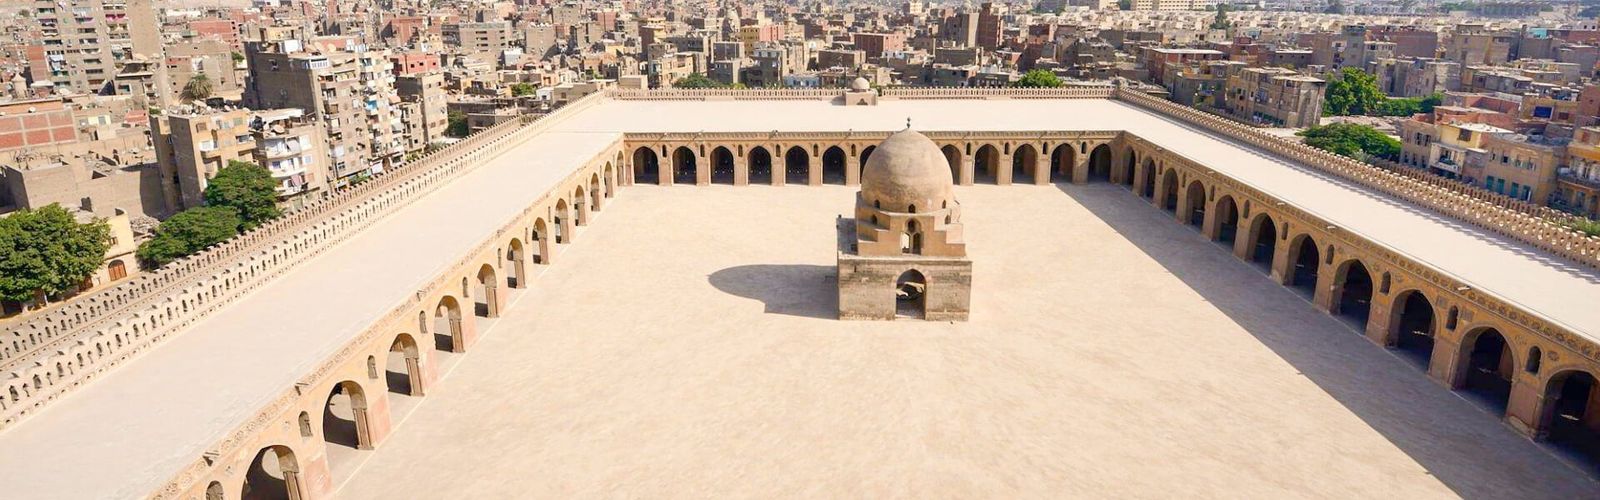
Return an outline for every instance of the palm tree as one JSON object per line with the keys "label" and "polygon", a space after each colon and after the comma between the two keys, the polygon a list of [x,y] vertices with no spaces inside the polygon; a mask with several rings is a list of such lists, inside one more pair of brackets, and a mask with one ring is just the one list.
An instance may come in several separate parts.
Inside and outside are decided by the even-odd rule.
{"label": "palm tree", "polygon": [[205,74],[201,73],[194,76],[184,86],[182,92],[182,97],[187,100],[202,100],[211,97],[213,89],[212,84],[209,79]]}

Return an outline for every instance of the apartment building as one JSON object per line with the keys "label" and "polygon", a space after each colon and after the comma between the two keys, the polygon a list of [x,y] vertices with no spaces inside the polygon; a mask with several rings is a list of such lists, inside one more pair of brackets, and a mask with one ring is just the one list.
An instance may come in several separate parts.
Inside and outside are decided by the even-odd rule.
{"label": "apartment building", "polygon": [[1461,66],[1454,62],[1428,58],[1389,58],[1375,61],[1367,67],[1367,71],[1375,76],[1380,90],[1392,97],[1419,97],[1438,92],[1461,90]]}
{"label": "apartment building", "polygon": [[405,116],[407,151],[420,151],[430,144],[444,141],[448,123],[448,94],[445,89],[445,80],[443,72],[430,72],[396,76],[396,91],[402,101],[415,104],[416,116]]}
{"label": "apartment building", "polygon": [[1511,134],[1510,130],[1480,123],[1452,122],[1440,122],[1435,129],[1434,139],[1429,145],[1424,165],[1435,174],[1475,182],[1477,178],[1475,175],[1484,171],[1484,165],[1490,161],[1490,153],[1484,146],[1489,136]]}
{"label": "apartment building", "polygon": [[159,23],[150,0],[35,0],[33,14],[40,27],[40,42],[44,47],[42,64],[30,65],[35,69],[42,69],[46,74],[31,74],[33,82],[50,81],[58,88],[78,93],[94,93],[100,91],[118,72],[120,63],[138,54],[152,59],[160,55]]}
{"label": "apartment building", "polygon": [[497,53],[512,46],[513,37],[510,23],[502,21],[494,22],[480,22],[445,24],[442,28],[442,37],[446,46],[457,47],[467,51]]}
{"label": "apartment building", "polygon": [[249,128],[255,143],[251,151],[254,163],[267,168],[276,184],[275,191],[280,204],[289,208],[299,208],[316,198],[318,193],[326,188],[328,176],[324,151],[322,125],[320,121],[306,114],[303,110],[292,108],[253,112]]}
{"label": "apartment building", "polygon": [[1567,139],[1509,133],[1489,134],[1484,138],[1483,147],[1488,153],[1487,161],[1480,165],[1481,170],[1468,170],[1469,178],[1481,179],[1481,185],[1486,189],[1515,199],[1540,204],[1546,203],[1554,190],[1558,167],[1565,162]]}
{"label": "apartment building", "polygon": [[395,165],[404,158],[403,125],[391,108],[391,98],[398,100],[394,93],[393,65],[385,51],[368,51],[364,45],[347,37],[323,37],[307,41],[302,39],[298,29],[262,29],[261,41],[247,42],[246,49],[249,71],[244,98],[246,106],[255,109],[297,108],[322,120],[326,138],[327,165],[332,187],[339,188]]}
{"label": "apartment building", "polygon": [[255,139],[250,128],[251,112],[243,109],[215,110],[199,108],[153,116],[150,121],[151,136],[163,182],[163,193],[169,206],[175,211],[204,205],[203,193],[209,179],[232,160],[254,162]]}
{"label": "apartment building", "polygon": [[1557,170],[1553,195],[1549,202],[1550,206],[1593,219],[1600,219],[1600,127],[1583,127],[1575,130],[1574,139],[1567,145],[1567,165]]}
{"label": "apartment building", "polygon": [[1323,98],[1326,86],[1326,81],[1283,68],[1258,68],[1238,68],[1229,74],[1226,85],[1226,97],[1223,107],[1226,114],[1238,120],[1277,127],[1302,128],[1318,125],[1321,119]]}

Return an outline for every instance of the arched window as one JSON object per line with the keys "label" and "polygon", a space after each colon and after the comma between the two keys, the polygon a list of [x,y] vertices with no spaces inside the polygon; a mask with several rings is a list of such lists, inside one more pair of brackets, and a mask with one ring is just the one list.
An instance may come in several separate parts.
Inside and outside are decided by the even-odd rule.
{"label": "arched window", "polygon": [[1539,373],[1542,356],[1542,352],[1539,347],[1535,346],[1530,348],[1525,367],[1525,371],[1531,374],[1535,374]]}
{"label": "arched window", "polygon": [[298,419],[299,421],[300,433],[302,437],[307,438],[311,437],[313,433],[312,432],[311,422],[309,413],[303,411],[300,414]]}
{"label": "arched window", "polygon": [[1381,278],[1380,289],[1380,293],[1385,294],[1390,293],[1391,281],[1391,276],[1389,272],[1384,272]]}
{"label": "arched window", "polygon": [[376,357],[369,355],[367,362],[369,378],[372,379],[377,379],[379,375],[377,365]]}
{"label": "arched window", "polygon": [[902,252],[909,254],[922,254],[922,233],[919,225],[916,220],[908,220],[906,224],[906,231],[902,241]]}
{"label": "arched window", "polygon": [[1459,312],[1458,307],[1452,306],[1448,311],[1445,328],[1449,330],[1454,331],[1457,327]]}

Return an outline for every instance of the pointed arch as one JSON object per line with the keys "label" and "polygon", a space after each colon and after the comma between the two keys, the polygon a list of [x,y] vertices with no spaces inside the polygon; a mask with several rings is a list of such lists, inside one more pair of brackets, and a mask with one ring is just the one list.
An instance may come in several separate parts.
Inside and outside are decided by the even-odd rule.
{"label": "pointed arch", "polygon": [[1168,168],[1161,174],[1161,181],[1159,185],[1160,196],[1157,201],[1160,207],[1166,211],[1176,213],[1178,206],[1178,178],[1176,168]]}
{"label": "pointed arch", "polygon": [[584,226],[588,224],[589,212],[590,208],[588,203],[586,190],[583,186],[579,186],[574,189],[573,196],[573,205],[576,216],[574,220],[576,226]]}
{"label": "pointed arch", "polygon": [[926,318],[927,306],[926,302],[928,281],[925,275],[916,269],[909,269],[900,274],[895,281],[896,317],[915,318]]}
{"label": "pointed arch", "polygon": [[[331,389],[323,407],[322,422],[322,435],[325,442],[330,445],[366,450],[373,448],[373,444],[368,412],[368,405],[366,391],[358,382],[347,380],[335,384]],[[330,453],[330,461],[338,455]]]}
{"label": "pointed arch", "polygon": [[1391,326],[1386,343],[1396,348],[1403,357],[1426,370],[1431,362],[1433,347],[1438,325],[1434,304],[1421,290],[1411,289],[1397,294],[1395,301],[1391,308]]}
{"label": "pointed arch", "polygon": [[1310,234],[1299,234],[1290,241],[1289,253],[1291,260],[1289,266],[1284,275],[1285,285],[1298,290],[1306,296],[1314,296],[1317,285],[1319,268],[1321,264],[1321,253],[1316,242]]}
{"label": "pointed arch", "polygon": [[1330,312],[1357,325],[1359,331],[1365,332],[1369,323],[1371,306],[1374,294],[1374,282],[1367,266],[1358,259],[1348,259],[1335,270],[1331,297],[1333,301],[1330,305]]}
{"label": "pointed arch", "polygon": [[535,219],[530,235],[530,241],[533,242],[531,259],[534,264],[546,264],[549,262],[550,252],[549,246],[550,238],[550,234],[548,230],[548,225],[542,217]]}
{"label": "pointed arch", "polygon": [[785,169],[784,184],[790,184],[803,185],[809,183],[810,155],[802,146],[793,146],[788,149],[785,154]]}
{"label": "pointed arch", "polygon": [[940,148],[947,162],[952,174],[952,183],[959,185],[963,185],[970,184],[970,179],[964,179],[962,173],[963,156],[959,148],[954,145],[947,144]]}
{"label": "pointed arch", "polygon": [[735,184],[736,177],[735,158],[734,153],[724,146],[718,146],[712,150],[710,159],[711,167],[711,183],[731,185]]}
{"label": "pointed arch", "polygon": [[672,183],[677,184],[684,184],[693,185],[697,183],[699,166],[697,162],[697,158],[693,150],[686,146],[680,146],[673,151],[672,158]]}
{"label": "pointed arch", "polygon": [[975,155],[974,171],[975,183],[997,184],[1001,159],[999,148],[991,144],[985,144],[979,147]]}
{"label": "pointed arch", "polygon": [[474,312],[476,316],[488,318],[498,317],[502,302],[498,285],[497,273],[494,267],[489,264],[482,264],[479,269],[476,276],[475,287],[473,291],[474,303]]}
{"label": "pointed arch", "polygon": [[604,188],[604,197],[609,198],[614,197],[617,180],[615,177],[615,170],[613,164],[609,162],[604,166],[602,176]]}
{"label": "pointed arch", "polygon": [[[1011,165],[1011,183],[1032,184],[1037,183],[1039,153],[1037,149],[1032,144],[1024,143],[1017,146],[1013,153]],[[1044,174],[1048,178],[1048,170]]]}
{"label": "pointed arch", "polygon": [[1212,233],[1208,235],[1210,239],[1231,246],[1235,244],[1240,216],[1237,205],[1231,195],[1222,195],[1214,202],[1212,211],[1215,222]]}
{"label": "pointed arch", "polygon": [[1467,393],[1503,414],[1507,409],[1517,365],[1513,348],[1506,337],[1493,327],[1475,328],[1463,336],[1460,346],[1458,369],[1451,382],[1451,387]]}
{"label": "pointed arch", "polygon": [[569,205],[565,199],[558,199],[554,208],[553,226],[554,234],[554,242],[558,244],[570,243],[571,220],[569,210]]}
{"label": "pointed arch", "polygon": [[1054,148],[1051,153],[1050,163],[1051,167],[1047,174],[1050,182],[1073,182],[1074,178],[1073,171],[1077,162],[1077,152],[1070,143],[1063,143]]}
{"label": "pointed arch", "polygon": [[846,183],[847,177],[848,159],[843,149],[836,145],[827,148],[822,155],[822,176],[824,184],[835,184],[842,185]]}
{"label": "pointed arch", "polygon": [[633,169],[633,177],[636,182],[657,183],[662,183],[663,178],[660,174],[660,161],[655,151],[647,146],[642,146],[634,150]]}
{"label": "pointed arch", "polygon": [[446,295],[440,299],[439,303],[434,310],[434,324],[432,329],[434,333],[436,349],[447,352],[465,352],[465,319],[460,303],[454,296]]}
{"label": "pointed arch", "polygon": [[1600,400],[1600,387],[1593,372],[1580,369],[1566,369],[1553,374],[1547,381],[1543,389],[1543,403],[1539,413],[1536,427],[1549,443],[1565,452],[1579,457],[1588,464],[1600,463]]}
{"label": "pointed arch", "polygon": [[421,352],[415,338],[408,334],[397,334],[391,343],[385,357],[385,377],[386,387],[389,393],[415,397],[421,397],[424,393]]}
{"label": "pointed arch", "polygon": [[241,499],[279,499],[300,500],[304,498],[304,488],[299,478],[300,468],[297,455],[290,447],[282,445],[270,445],[259,450],[245,471],[241,494]]}
{"label": "pointed arch", "polygon": [[1270,216],[1264,213],[1259,213],[1251,223],[1249,231],[1249,247],[1244,255],[1250,262],[1265,266],[1270,266],[1275,255],[1278,238],[1276,223]]}
{"label": "pointed arch", "polygon": [[519,238],[514,237],[508,242],[505,253],[503,268],[507,269],[506,276],[506,288],[511,289],[527,288],[528,283],[527,273],[525,265],[526,259],[524,246]]}
{"label": "pointed arch", "polygon": [[775,182],[773,176],[773,159],[771,153],[763,146],[756,146],[751,149],[747,158],[748,166],[748,183],[752,185],[760,184],[771,185]]}
{"label": "pointed arch", "polygon": [[1204,184],[1198,179],[1190,182],[1184,193],[1184,201],[1183,212],[1178,215],[1188,224],[1198,229],[1203,226],[1207,208],[1206,191]]}

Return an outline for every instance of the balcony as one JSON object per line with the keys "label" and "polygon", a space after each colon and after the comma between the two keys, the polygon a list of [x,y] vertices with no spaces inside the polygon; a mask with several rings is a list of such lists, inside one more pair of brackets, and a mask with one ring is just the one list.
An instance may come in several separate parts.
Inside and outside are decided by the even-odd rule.
{"label": "balcony", "polygon": [[1558,181],[1594,189],[1600,190],[1600,180],[1592,177],[1584,177],[1571,172],[1570,169],[1562,168],[1558,173]]}
{"label": "balcony", "polygon": [[274,179],[285,179],[304,174],[308,171],[304,163],[284,161],[272,162],[269,167],[269,171]]}
{"label": "balcony", "polygon": [[301,145],[298,141],[276,141],[260,148],[261,152],[269,159],[283,158],[298,155],[304,152],[306,148]]}
{"label": "balcony", "polygon": [[1448,172],[1458,175],[1461,173],[1461,167],[1452,158],[1440,158],[1428,165],[1431,168]]}

